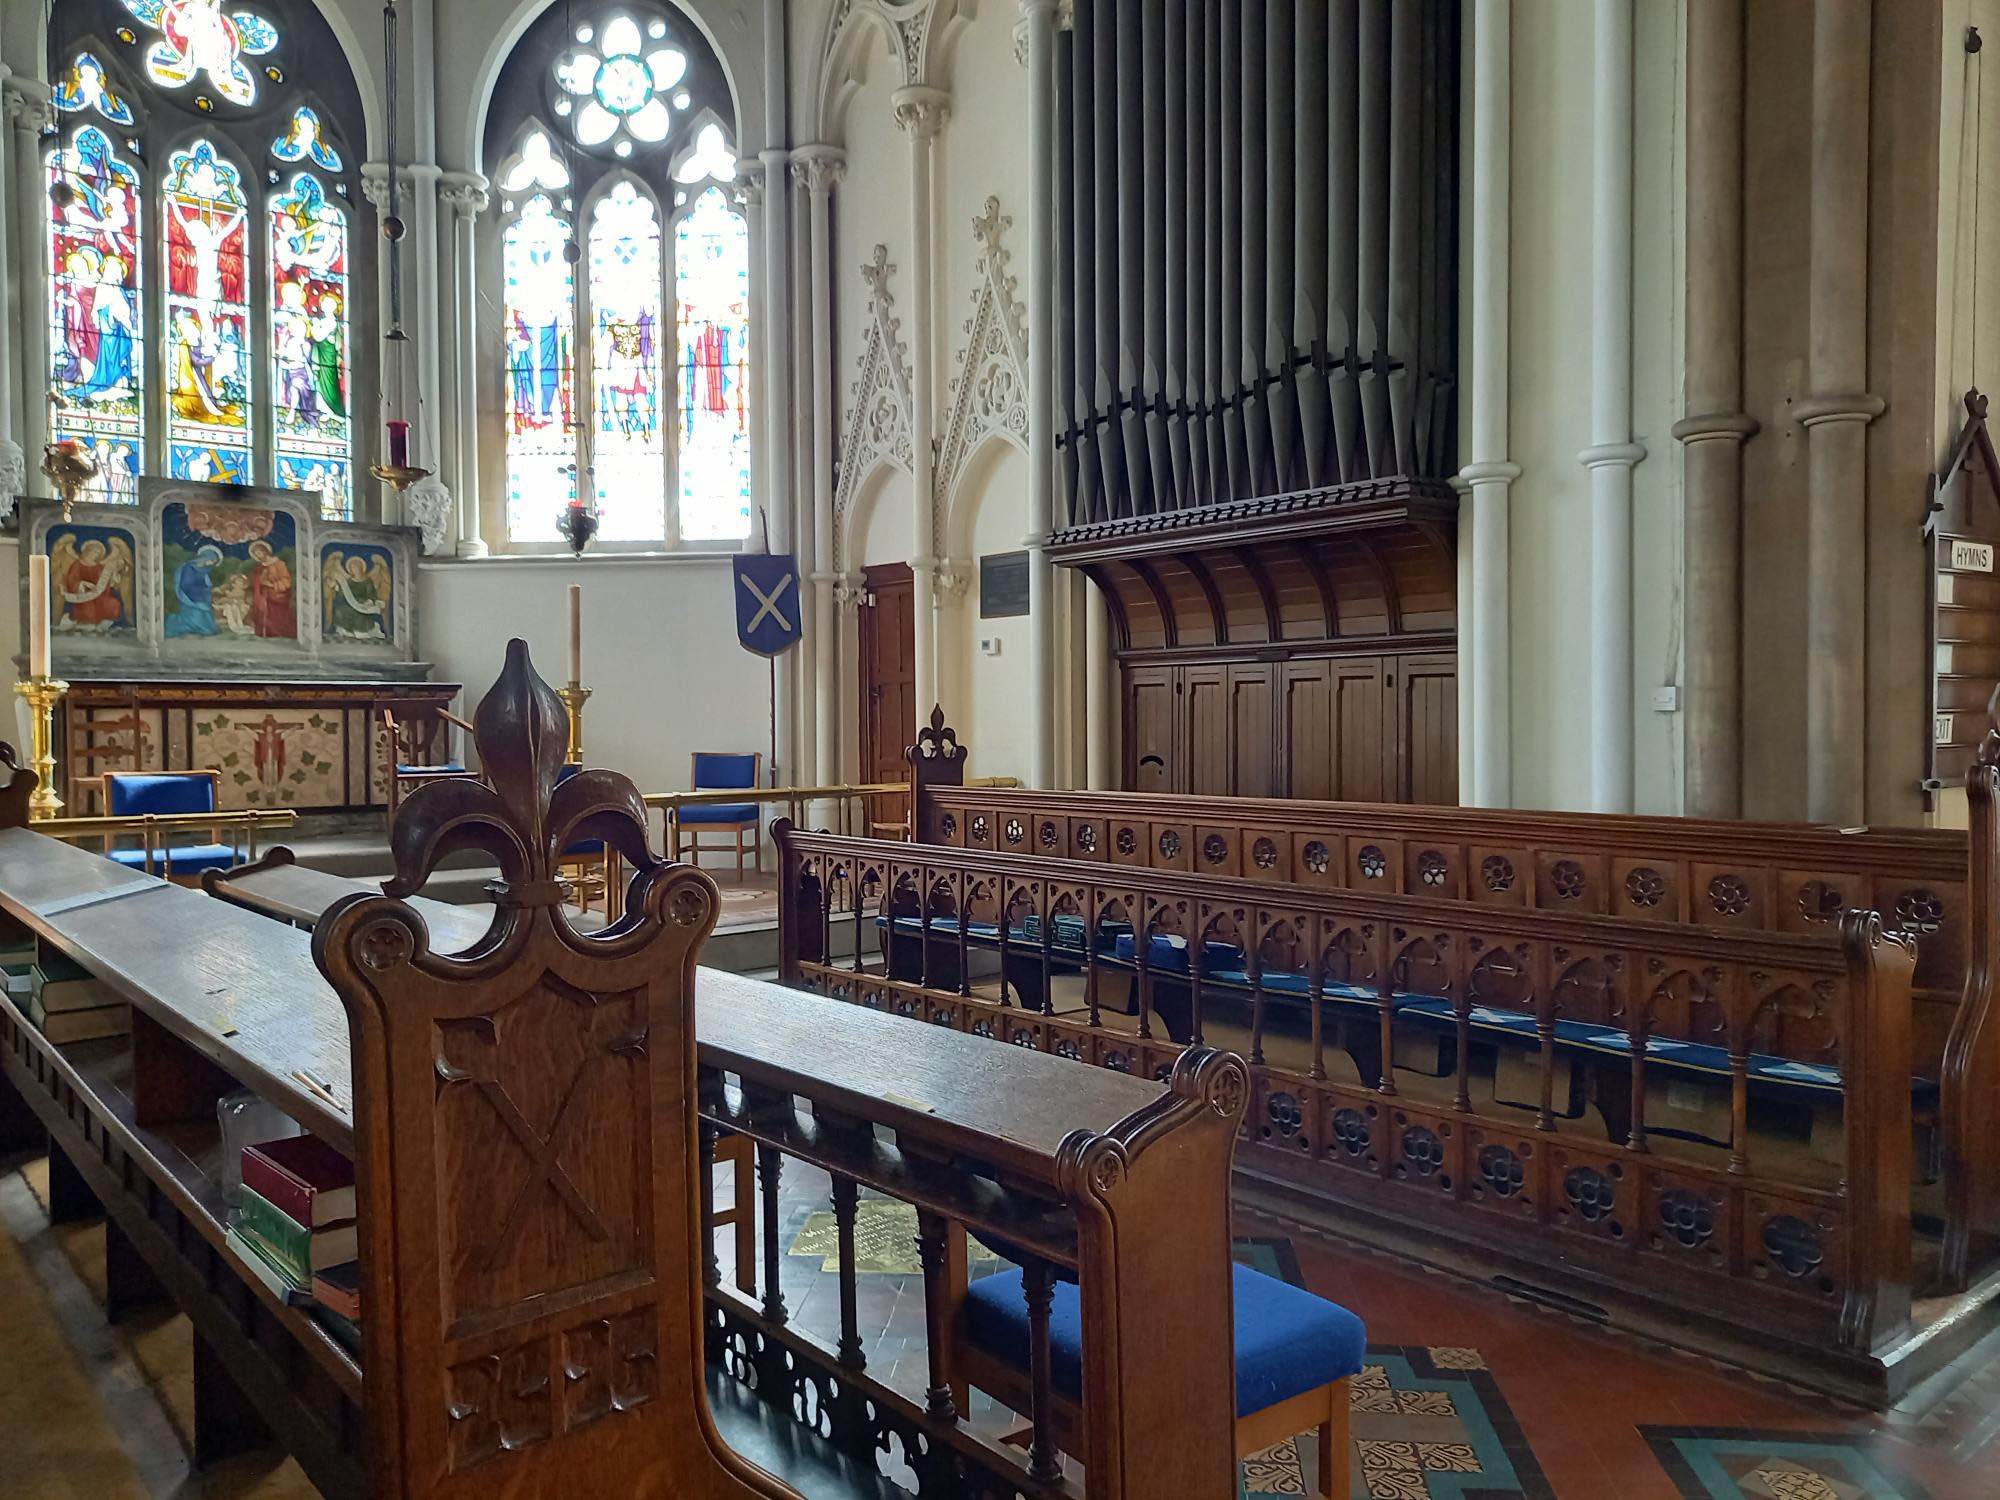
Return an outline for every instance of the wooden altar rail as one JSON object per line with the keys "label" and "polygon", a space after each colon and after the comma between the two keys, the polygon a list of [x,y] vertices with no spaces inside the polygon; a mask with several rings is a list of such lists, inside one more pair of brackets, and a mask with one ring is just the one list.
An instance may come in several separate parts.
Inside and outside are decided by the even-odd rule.
{"label": "wooden altar rail", "polygon": [[178,832],[219,833],[229,830],[244,830],[244,842],[230,841],[248,861],[258,858],[257,844],[259,832],[294,827],[299,814],[293,809],[257,809],[244,811],[209,813],[80,816],[43,820],[34,825],[36,831],[63,840],[101,839],[107,850],[113,837],[141,834],[147,872],[151,872],[162,849],[162,837]]}
{"label": "wooden altar rail", "polygon": [[1943,1289],[1962,1291],[2000,1264],[2000,797],[2000,743],[1991,735],[1967,776],[1971,831],[1827,827],[1664,817],[1114,793],[979,790],[950,784],[951,757],[918,764],[916,835],[918,841],[1095,863],[1123,871],[1179,870],[1317,890],[1400,893],[1461,900],[1490,909],[1526,909],[1679,923],[1714,932],[1742,929],[1801,934],[1825,929],[1846,906],[1879,910],[1885,926],[1915,939],[1917,956],[1910,1024],[1914,1069],[1940,1086],[1947,1229],[1937,1280]]}
{"label": "wooden altar rail", "polygon": [[[490,919],[346,887],[301,930],[16,827],[0,828],[0,915],[83,964],[133,1005],[132,1037],[56,1047],[0,996],[0,1148],[47,1129],[57,1181],[96,1196],[113,1222],[106,1262],[114,1308],[166,1293],[196,1324],[196,1456],[204,1462],[275,1432],[328,1496],[437,1497],[663,1494],[798,1497],[730,1445],[744,1434],[803,1476],[832,1433],[856,1456],[895,1441],[923,1498],[1228,1496],[1235,1488],[1230,1347],[1228,1176],[1248,1085],[1243,1064],[1223,1053],[1190,1058],[1165,1086],[1106,1073],[1082,1089],[1066,1063],[1019,1054],[1003,1071],[974,1068],[977,1040],[933,1034],[914,1049],[902,1023],[694,967],[719,901],[712,881],[645,850],[639,796],[623,778],[587,771],[556,787],[561,709],[517,642],[478,719],[489,784],[440,782],[412,796],[395,828],[396,890],[415,894],[440,858],[469,842],[497,853],[503,871]],[[837,1351],[827,1358],[773,1314],[774,1279],[754,1310],[694,1262],[706,1216],[697,1107],[703,1090],[716,1123],[754,1135],[768,1160],[767,1205],[784,1151],[918,1204],[929,1245],[953,1218],[1080,1277],[1088,1328],[1083,1397],[1094,1417],[1081,1481],[1026,1470],[1035,1459],[974,1436],[946,1409],[948,1382],[912,1404]],[[362,1358],[245,1274],[225,1239],[216,1100],[246,1084],[356,1161],[363,1254]],[[603,933],[579,934],[562,914],[555,863],[579,836],[615,843],[636,868],[627,915]],[[773,1436],[721,1395],[730,1377],[759,1386],[757,1412],[810,1428]],[[812,1494],[879,1493],[853,1466],[814,1477]],[[0,791],[0,816],[24,817],[20,775]]]}
{"label": "wooden altar rail", "polygon": [[[1228,1010],[1247,1018],[1254,1090],[1238,1169],[1349,1226],[1355,1209],[1416,1236],[1447,1236],[1479,1258],[1506,1257],[1523,1277],[1577,1296],[1637,1303],[1670,1324],[1706,1318],[1740,1359],[1779,1349],[1792,1375],[1877,1401],[1909,1379],[1912,1326],[1910,944],[1867,912],[1848,911],[1813,934],[1713,929],[1465,902],[802,833],[781,824],[781,978],[823,994],[1122,1072],[1155,1077]],[[1760,1151],[1750,1132],[1751,1101],[1781,1091],[1794,1059],[1840,1109],[1837,1163]],[[1578,1051],[1581,1036],[1629,1084],[1629,1125],[1601,1139],[1569,1124],[1555,1107],[1557,1059]],[[1676,1050],[1728,1081],[1727,1148],[1692,1151],[1658,1133]],[[1506,1015],[1532,1018],[1505,1040],[1534,1053],[1530,1112],[1471,1095],[1473,1042],[1489,1043]],[[1449,1036],[1452,1073],[1429,1095],[1400,1088],[1390,1062],[1412,1035]],[[883,958],[828,951],[830,916],[845,910],[883,926]],[[1275,1021],[1300,1013],[1310,1042],[1290,1066],[1264,1055]],[[1136,1018],[1118,1025],[1121,991],[1136,1001]],[[1179,941],[1178,956],[1155,950],[1155,936]]]}
{"label": "wooden altar rail", "polygon": [[[803,823],[806,805],[817,802],[830,802],[838,808],[839,833],[853,833],[853,810],[857,802],[872,796],[908,794],[911,790],[910,782],[871,783],[708,790],[645,794],[644,803],[665,813],[668,848],[673,848],[673,829],[681,807],[751,802],[761,806],[784,804],[787,817],[796,825]],[[1014,777],[971,778],[964,784],[969,787],[1016,788],[1021,784]]]}

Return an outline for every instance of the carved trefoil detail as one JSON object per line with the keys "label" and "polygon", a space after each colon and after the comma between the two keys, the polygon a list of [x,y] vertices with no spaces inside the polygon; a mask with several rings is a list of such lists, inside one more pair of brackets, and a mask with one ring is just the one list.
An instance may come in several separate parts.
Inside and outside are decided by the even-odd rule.
{"label": "carved trefoil detail", "polygon": [[834,499],[835,570],[840,566],[846,519],[856,488],[885,463],[913,474],[912,419],[912,375],[888,283],[896,268],[888,261],[887,246],[878,243],[861,273],[871,288],[869,327],[850,394],[846,428],[840,448],[838,479]]}
{"label": "carved trefoil detail", "polygon": [[1001,212],[998,198],[991,195],[971,225],[979,247],[980,273],[970,316],[962,326],[966,339],[956,356],[957,370],[950,382],[950,407],[942,433],[933,500],[933,533],[936,545],[944,545],[946,505],[971,458],[989,436],[998,435],[1026,453],[1028,436],[1026,312],[1016,298],[1017,280],[1008,273],[1008,255],[1000,239],[1013,220]]}

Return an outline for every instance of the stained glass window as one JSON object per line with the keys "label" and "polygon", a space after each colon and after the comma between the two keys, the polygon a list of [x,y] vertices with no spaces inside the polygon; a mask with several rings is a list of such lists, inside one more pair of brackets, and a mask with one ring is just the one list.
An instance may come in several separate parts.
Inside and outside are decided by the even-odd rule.
{"label": "stained glass window", "polygon": [[627,180],[600,199],[593,213],[589,244],[589,302],[592,326],[592,387],[595,412],[593,475],[602,539],[609,541],[658,540],[662,529],[661,496],[666,474],[661,389],[662,238],[654,204]]}
{"label": "stained glass window", "polygon": [[504,233],[502,259],[505,300],[508,489],[507,520],[510,535],[553,537],[555,517],[576,494],[573,353],[575,294],[573,269],[564,252],[573,230],[548,194],[538,193],[526,201]]}
{"label": "stained glass window", "polygon": [[247,207],[240,172],[205,139],[168,156],[162,194],[163,269],[167,292],[164,325],[169,475],[176,478],[246,484],[251,481],[250,364]]}
{"label": "stained glass window", "polygon": [[96,125],[84,124],[50,154],[48,166],[49,249],[52,284],[50,319],[51,438],[76,438],[90,447],[100,469],[93,488],[107,499],[134,500],[133,478],[140,471],[143,434],[143,323],[141,313],[141,178],[134,164],[117,156],[109,138]]}
{"label": "stained glass window", "polygon": [[748,535],[751,505],[749,402],[748,236],[744,218],[730,207],[720,187],[704,189],[675,230],[675,263],[680,399],[679,508],[682,537],[692,541],[738,538]]}
{"label": "stained glass window", "polygon": [[258,81],[244,61],[244,56],[261,56],[274,50],[280,41],[276,27],[261,15],[242,8],[225,13],[222,0],[123,0],[134,17],[162,34],[145,55],[146,72],[153,82],[171,91],[205,80],[224,101],[245,107],[255,103]]}
{"label": "stained glass window", "polygon": [[90,110],[116,126],[133,126],[135,119],[131,107],[110,82],[100,61],[89,50],[78,53],[69,70],[58,79],[52,101],[59,112],[68,113]]}
{"label": "stained glass window", "polygon": [[271,148],[272,155],[281,162],[314,164],[330,172],[339,172],[343,165],[340,155],[326,139],[318,114],[311,107],[301,105],[297,108],[287,124],[285,134],[275,140]]}
{"label": "stained glass window", "polygon": [[352,514],[347,219],[312,173],[300,172],[272,202],[270,222],[272,393],[275,404],[275,481],[279,487],[320,492],[324,514],[345,519]]}
{"label": "stained glass window", "polygon": [[[728,544],[750,533],[749,238],[746,220],[734,205],[733,97],[720,62],[704,35],[669,8],[603,0],[590,10],[546,7],[506,63],[494,98],[517,101],[515,112],[489,118],[484,135],[500,197],[501,253],[486,259],[487,293],[504,305],[508,414],[506,541],[528,548],[555,548],[557,511],[574,494],[597,512],[599,544],[630,547]],[[538,100],[540,118],[523,121],[518,104]]]}

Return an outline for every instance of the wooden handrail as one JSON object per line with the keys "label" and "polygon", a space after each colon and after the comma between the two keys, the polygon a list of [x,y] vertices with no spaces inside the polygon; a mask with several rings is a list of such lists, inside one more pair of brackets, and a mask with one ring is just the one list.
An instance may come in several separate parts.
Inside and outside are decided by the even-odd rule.
{"label": "wooden handrail", "polygon": [[66,839],[191,828],[245,827],[258,829],[292,827],[298,820],[296,809],[249,809],[229,812],[165,814],[93,815],[46,820],[35,825],[35,832]]}

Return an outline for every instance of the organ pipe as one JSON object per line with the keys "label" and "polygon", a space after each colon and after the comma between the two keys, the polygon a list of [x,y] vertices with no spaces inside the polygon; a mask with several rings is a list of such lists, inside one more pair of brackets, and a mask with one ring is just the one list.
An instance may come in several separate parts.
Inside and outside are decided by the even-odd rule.
{"label": "organ pipe", "polygon": [[1458,10],[1402,0],[1076,0],[1074,28],[1058,46],[1057,191],[1066,246],[1058,284],[1062,468],[1073,525],[1393,477],[1440,478],[1454,471],[1457,247]]}

